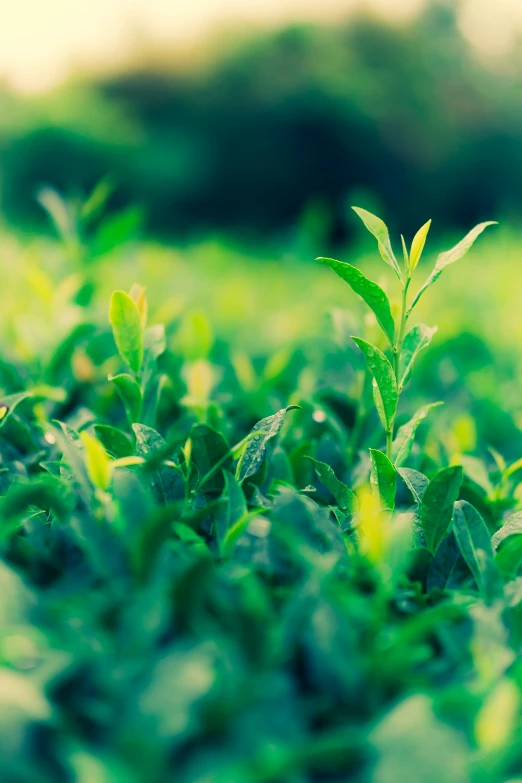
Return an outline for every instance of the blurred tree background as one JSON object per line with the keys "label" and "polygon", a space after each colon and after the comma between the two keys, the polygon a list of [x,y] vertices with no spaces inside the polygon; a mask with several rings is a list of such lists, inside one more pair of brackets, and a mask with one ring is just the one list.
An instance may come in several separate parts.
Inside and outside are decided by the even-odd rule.
{"label": "blurred tree background", "polygon": [[145,204],[148,229],[160,236],[189,236],[207,230],[251,236],[280,231],[301,220],[333,241],[350,239],[345,215],[351,198],[378,196],[393,228],[412,231],[430,215],[445,229],[464,228],[488,217],[507,216],[522,209],[522,110],[520,73],[522,51],[517,45],[506,58],[483,62],[459,31],[454,3],[434,2],[407,25],[393,25],[365,15],[342,25],[299,25],[242,37],[203,61],[169,67],[167,59],[135,61],[132,66],[97,78],[74,78],[45,96],[19,96],[3,86],[0,98],[0,129],[1,207],[9,223],[32,227],[43,217],[31,195],[46,182],[69,194],[85,192],[109,172],[118,188],[111,205]]}

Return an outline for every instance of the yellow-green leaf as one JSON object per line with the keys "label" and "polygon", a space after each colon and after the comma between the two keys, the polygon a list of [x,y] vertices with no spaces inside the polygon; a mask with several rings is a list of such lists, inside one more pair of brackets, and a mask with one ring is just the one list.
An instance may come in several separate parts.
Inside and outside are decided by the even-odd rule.
{"label": "yellow-green leaf", "polygon": [[369,232],[377,239],[379,252],[384,261],[392,267],[400,280],[402,276],[399,265],[392,250],[388,229],[384,221],[366,210],[354,206],[352,208],[362,221]]}
{"label": "yellow-green leaf", "polygon": [[115,343],[122,358],[137,375],[140,371],[143,359],[143,332],[141,315],[136,304],[130,296],[123,291],[117,291],[112,294],[110,303],[109,318],[112,327]]}
{"label": "yellow-green leaf", "polygon": [[422,254],[431,224],[431,218],[419,229],[414,238],[411,245],[409,261],[410,273],[415,269]]}
{"label": "yellow-green leaf", "polygon": [[87,472],[92,483],[95,487],[102,490],[106,490],[110,484],[111,472],[110,458],[100,442],[86,431],[80,432],[80,437],[85,447],[85,461]]}
{"label": "yellow-green leaf", "polygon": [[435,266],[428,278],[419,290],[409,308],[409,312],[411,312],[424,292],[440,277],[445,267],[461,259],[469,250],[477,238],[488,226],[497,224],[495,221],[488,221],[475,226],[459,243],[449,250],[440,254],[437,259]]}

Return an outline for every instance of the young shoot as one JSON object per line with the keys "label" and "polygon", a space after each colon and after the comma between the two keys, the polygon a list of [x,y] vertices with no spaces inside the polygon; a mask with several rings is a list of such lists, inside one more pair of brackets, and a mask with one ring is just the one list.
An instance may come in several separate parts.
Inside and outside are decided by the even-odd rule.
{"label": "young shoot", "polygon": [[373,377],[373,395],[379,417],[385,432],[386,454],[371,450],[372,466],[382,474],[384,459],[390,474],[403,465],[410,454],[417,428],[430,409],[439,403],[424,406],[404,425],[395,434],[395,422],[400,395],[411,375],[415,361],[420,351],[428,346],[437,328],[419,324],[410,327],[409,323],[414,309],[425,292],[440,276],[446,267],[463,257],[487,226],[494,225],[493,221],[481,223],[471,230],[459,243],[449,250],[440,254],[430,274],[414,295],[410,299],[410,288],[423,251],[432,220],[425,223],[416,233],[409,250],[402,235],[403,259],[399,263],[393,251],[387,226],[382,220],[364,209],[352,207],[370,233],[375,237],[381,257],[393,270],[399,284],[398,316],[394,318],[389,298],[383,289],[376,283],[370,280],[357,268],[345,262],[323,257],[316,259],[327,265],[359,295],[373,312],[387,343],[386,353],[360,337],[352,337],[364,356],[369,370]]}

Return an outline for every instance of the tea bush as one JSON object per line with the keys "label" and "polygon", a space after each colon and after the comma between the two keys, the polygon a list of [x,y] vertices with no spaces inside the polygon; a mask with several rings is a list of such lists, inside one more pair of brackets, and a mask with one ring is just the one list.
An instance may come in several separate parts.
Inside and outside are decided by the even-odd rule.
{"label": "tea bush", "polygon": [[[461,258],[488,223],[479,226],[439,259],[416,295],[407,299],[414,271],[419,275],[429,223],[418,232],[402,263],[396,260],[384,222],[361,209],[359,213],[399,282],[400,307],[394,308],[385,289],[349,263],[322,258],[371,308],[369,321],[336,310],[330,329],[337,333],[337,344],[318,334],[263,354],[254,348],[261,333],[284,331],[285,317],[260,309],[242,316],[253,334],[228,340],[226,317],[218,336],[205,312],[183,308],[174,265],[152,263],[143,276],[151,280],[155,302],[140,284],[103,294],[112,277],[138,271],[141,248],[127,247],[112,272],[96,254],[90,222],[103,197],[78,211],[48,192],[46,201],[62,237],[60,246],[27,245],[18,264],[20,249],[5,242],[7,287],[18,294],[2,325],[0,432],[1,482],[0,768],[2,780],[17,782],[335,783],[397,783],[508,783],[521,777],[522,519],[519,490],[521,461],[487,449],[441,356],[449,341],[422,354],[436,330],[408,323],[419,298],[449,264]],[[310,268],[281,271],[289,308]],[[410,417],[412,391],[406,386],[415,360],[420,393],[434,391]],[[306,307],[315,307],[327,271],[317,265]],[[241,306],[232,275],[221,282],[232,290],[222,312]],[[364,335],[351,344],[346,334],[357,322]],[[459,349],[463,367],[473,359],[466,343]],[[216,286],[226,270],[213,258]],[[511,419],[502,445],[519,429]],[[252,291],[261,292],[257,267]],[[469,335],[474,351],[485,344]],[[431,411],[440,400],[449,408]]]}

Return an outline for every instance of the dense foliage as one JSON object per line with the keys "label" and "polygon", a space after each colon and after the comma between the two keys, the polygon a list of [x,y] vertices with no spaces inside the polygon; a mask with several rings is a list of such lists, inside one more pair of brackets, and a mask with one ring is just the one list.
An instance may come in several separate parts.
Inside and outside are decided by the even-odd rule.
{"label": "dense foliage", "polygon": [[[469,418],[432,372],[449,373],[436,351],[450,351],[449,343],[423,350],[436,330],[408,322],[418,296],[406,297],[414,274],[432,285],[448,265],[463,256],[486,225],[480,225],[452,249],[440,255],[430,275],[421,259],[430,224],[425,224],[397,261],[384,223],[364,210],[357,210],[398,279],[402,309],[394,307],[390,282],[374,283],[356,265],[321,258],[369,304],[374,318],[362,320],[339,310],[333,315],[340,344],[311,338],[252,359],[236,340],[213,339],[212,325],[201,311],[184,311],[176,297],[181,276],[168,276],[175,264],[150,254],[141,267],[130,248],[104,268],[88,260],[87,225],[104,201],[99,189],[79,211],[49,191],[44,200],[62,237],[60,245],[10,251],[12,295],[17,274],[24,298],[4,314],[0,420],[1,487],[0,777],[10,783],[175,781],[181,783],[395,783],[401,779],[425,783],[505,783],[522,776],[521,732],[522,532],[517,461],[506,462],[495,449],[477,456]],[[411,371],[415,358],[419,387],[447,395],[449,413],[429,412],[437,424],[426,438],[424,418],[437,399],[429,396],[413,419],[407,414]],[[117,277],[140,272],[151,284],[151,294],[139,285],[104,296],[110,266]],[[276,333],[286,333],[284,313],[252,319],[251,351],[273,320]],[[315,285],[307,285],[308,311],[329,271],[317,264]],[[231,276],[221,282],[232,290],[225,311],[249,290],[238,291]],[[224,272],[214,253],[213,299]],[[292,267],[285,272],[287,283],[310,272]],[[255,292],[261,297],[260,272],[251,270]],[[347,339],[347,322],[365,338]],[[496,445],[516,450],[511,434]],[[336,290],[348,288],[331,274]]]}

